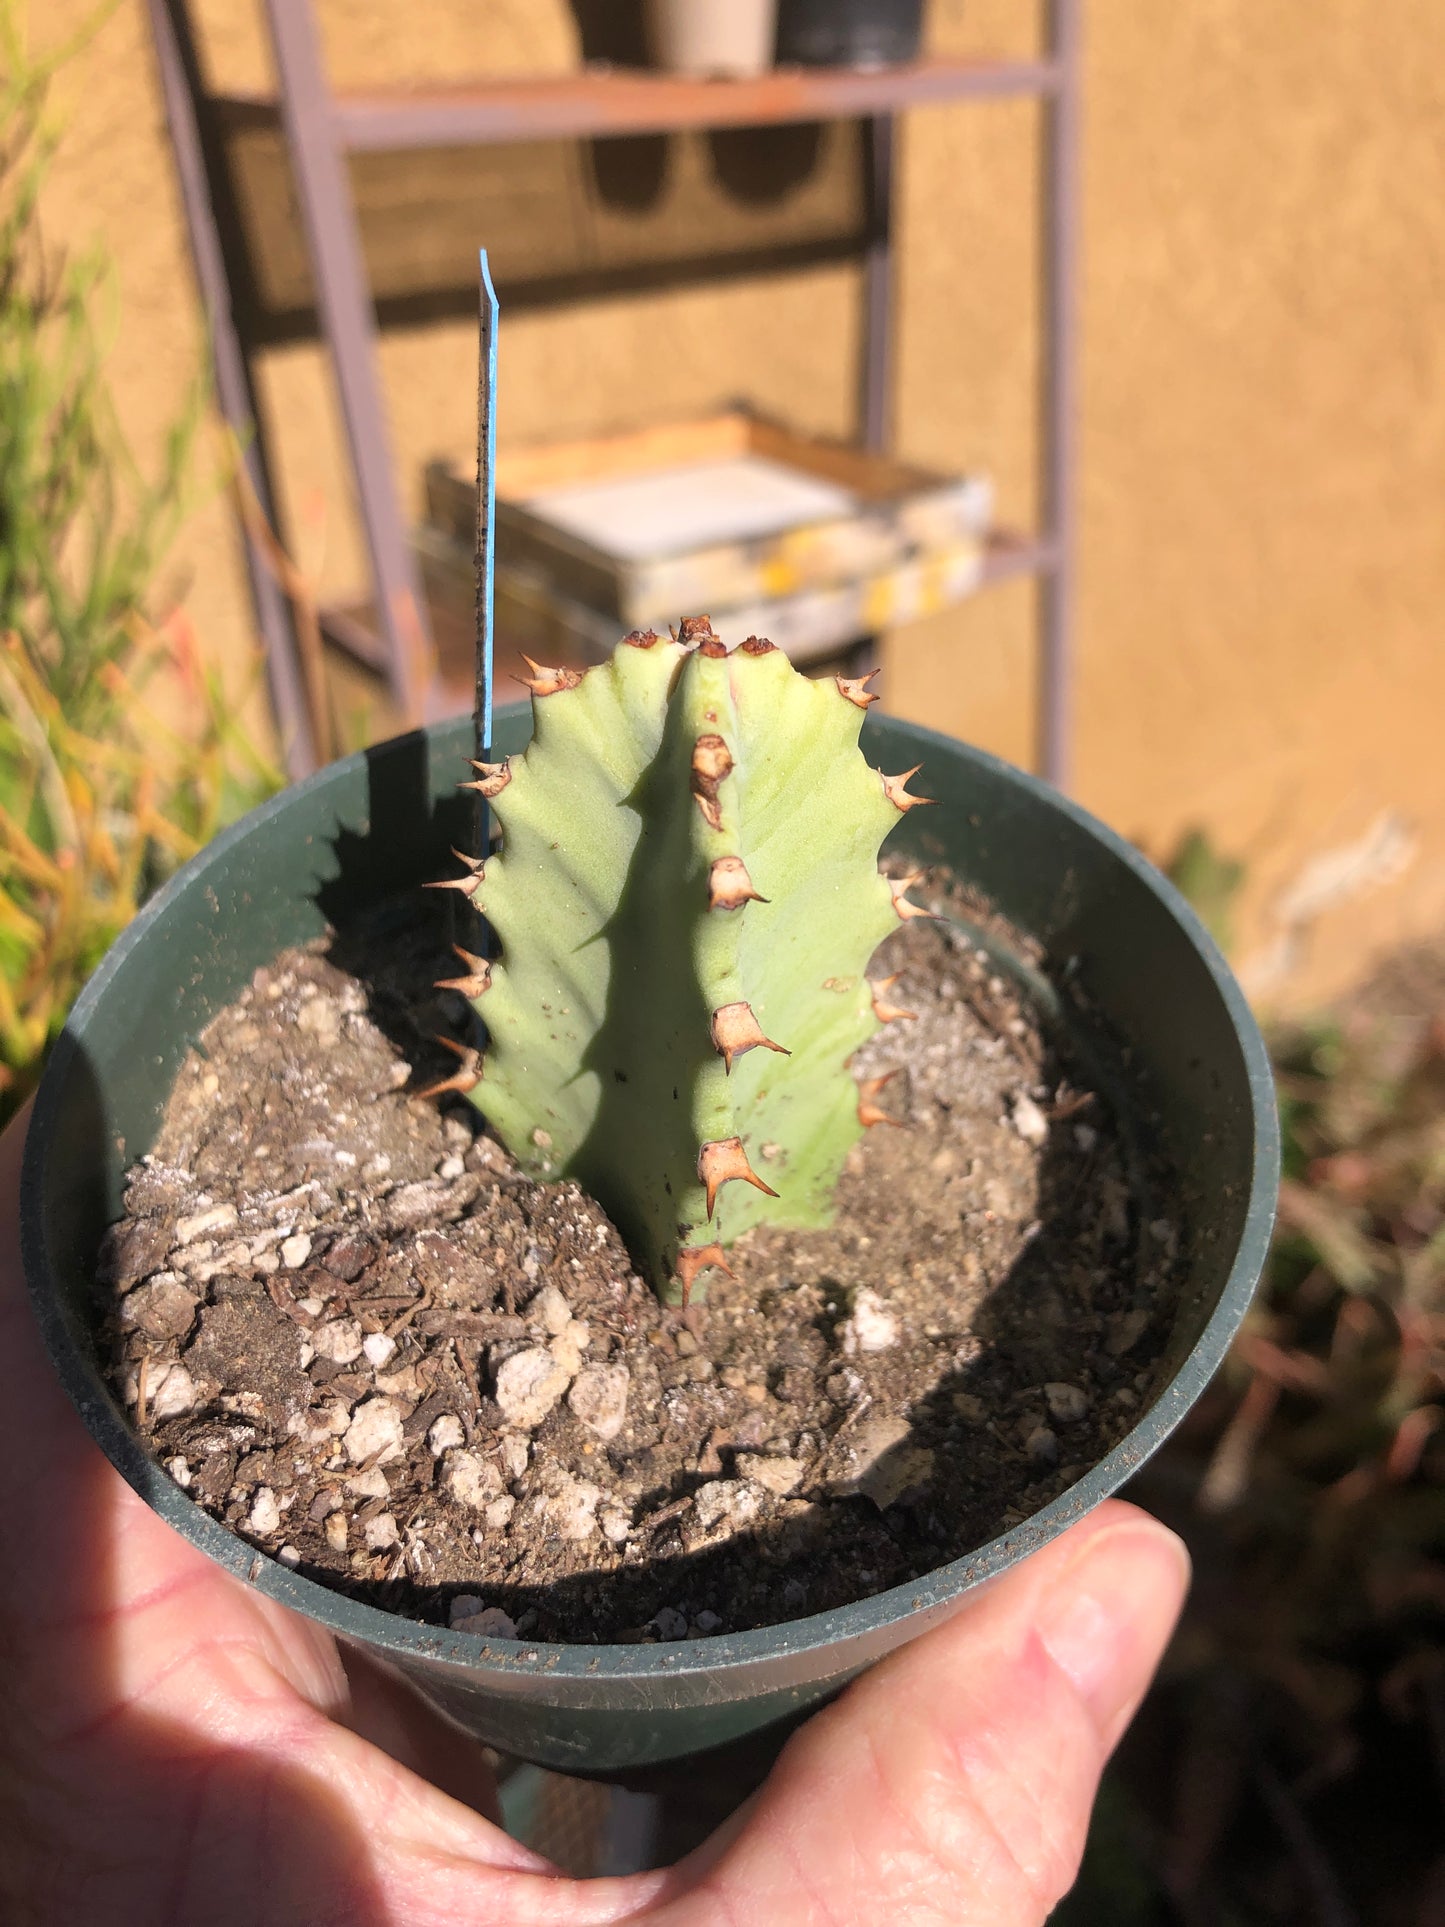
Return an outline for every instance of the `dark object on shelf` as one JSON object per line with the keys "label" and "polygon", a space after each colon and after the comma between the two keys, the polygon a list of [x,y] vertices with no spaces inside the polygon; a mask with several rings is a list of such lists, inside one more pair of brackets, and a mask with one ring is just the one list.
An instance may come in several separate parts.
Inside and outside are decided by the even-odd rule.
{"label": "dark object on shelf", "polygon": [[901,64],[917,58],[921,38],[922,0],[779,0],[777,55],[778,63],[814,66],[875,67]]}
{"label": "dark object on shelf", "polygon": [[[864,726],[864,753],[889,768],[924,762],[938,808],[905,817],[895,833],[897,852],[944,863],[1042,947],[1052,978],[983,927],[963,925],[1096,1067],[1114,1116],[1137,1144],[1171,1146],[1177,1194],[1149,1202],[1180,1236],[1179,1295],[1155,1394],[1130,1432],[1059,1497],[984,1546],[912,1583],[801,1621],[690,1642],[603,1646],[531,1644],[444,1631],[347,1598],[264,1556],[207,1515],[146,1455],[97,1370],[92,1323],[95,1257],[103,1229],[119,1215],[123,1173],[152,1143],[170,1084],[195,1035],[284,946],[309,940],[443,871],[448,845],[465,840],[470,818],[454,782],[473,739],[469,717],[346,759],[275,799],[217,838],[155,898],[116,943],[76,1004],[41,1084],[26,1149],[21,1214],[25,1264],[42,1332],[71,1398],[113,1464],[168,1523],[237,1578],[376,1655],[478,1737],[514,1755],[585,1777],[690,1755],[800,1715],[886,1653],[951,1615],[971,1590],[1048,1541],[1127,1480],[1197,1400],[1238,1327],[1267,1252],[1278,1176],[1278,1136],[1270,1062],[1243,996],[1192,911],[1135,849],[1040,781],[928,730],[885,719]],[[518,753],[531,735],[528,711],[514,707],[496,716],[496,753]]]}

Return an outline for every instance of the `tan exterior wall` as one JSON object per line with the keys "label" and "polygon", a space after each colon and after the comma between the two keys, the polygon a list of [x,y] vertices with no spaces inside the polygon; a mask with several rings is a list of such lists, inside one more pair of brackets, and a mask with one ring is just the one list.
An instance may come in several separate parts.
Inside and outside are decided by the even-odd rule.
{"label": "tan exterior wall", "polygon": [[[1440,611],[1445,599],[1445,197],[1445,18],[1433,9],[1326,0],[1311,8],[1222,0],[1171,9],[1097,0],[1088,7],[1081,558],[1076,786],[1082,801],[1159,855],[1194,823],[1249,862],[1239,959],[1262,999],[1299,1006],[1349,983],[1382,948],[1445,922],[1445,662]],[[1033,110],[999,104],[920,112],[906,126],[901,191],[897,437],[901,453],[933,463],[990,466],[1012,518],[1031,513],[1035,358]],[[844,432],[852,425],[859,277],[850,263],[516,315],[503,331],[501,434],[514,442],[664,418],[741,393],[807,427]],[[202,342],[140,0],[126,0],[64,85],[76,117],[46,209],[53,234],[74,241],[99,233],[117,255],[121,314],[111,363],[125,421],[143,446],[172,408]],[[562,69],[578,58],[573,15],[559,0],[319,0],[331,71],[341,86]],[[1024,761],[1032,699],[1031,590],[1014,586],[890,639],[890,705]],[[305,344],[271,356],[263,390],[304,555],[330,591],[361,581],[335,409],[319,352]],[[475,338],[465,321],[389,331],[381,354],[395,446],[413,506],[425,458],[470,448]],[[237,659],[251,638],[243,575],[227,505],[214,499],[197,514],[175,559],[175,579],[217,651]],[[927,31],[937,49],[1023,48],[1029,23],[1011,0],[934,0]],[[203,0],[209,60],[230,85],[265,83],[265,42],[250,4]],[[88,14],[91,0],[44,0],[42,40]]]}

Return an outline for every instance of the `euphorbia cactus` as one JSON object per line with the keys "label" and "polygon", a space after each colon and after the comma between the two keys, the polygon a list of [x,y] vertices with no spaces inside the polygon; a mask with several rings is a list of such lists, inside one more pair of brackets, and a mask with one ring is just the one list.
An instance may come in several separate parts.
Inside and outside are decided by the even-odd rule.
{"label": "euphorbia cactus", "polygon": [[473,996],[489,1035],[482,1078],[472,1052],[450,1086],[467,1091],[511,1151],[534,1176],[574,1176],[611,1214],[639,1266],[671,1301],[700,1295],[699,1276],[751,1224],[826,1224],[843,1158],[866,1124],[885,1121],[874,1086],[854,1083],[848,1060],[881,1021],[898,1015],[864,973],[876,945],[902,919],[924,913],[877,870],[878,845],[901,812],[925,800],[868,766],[857,749],[867,681],[808,681],[769,643],[751,639],[730,655],[705,619],[684,623],[680,641],[635,633],[590,671],[533,669],[534,740],[505,764],[479,765],[476,785],[499,815],[504,849],[451,884],[477,901],[501,946],[494,964],[463,951],[469,974],[447,981]]}

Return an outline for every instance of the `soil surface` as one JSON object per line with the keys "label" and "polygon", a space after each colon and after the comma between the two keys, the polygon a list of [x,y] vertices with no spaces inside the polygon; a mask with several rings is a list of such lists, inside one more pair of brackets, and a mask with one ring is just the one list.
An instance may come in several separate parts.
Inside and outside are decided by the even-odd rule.
{"label": "soil surface", "polygon": [[433,1031],[464,1032],[465,1006],[431,984],[451,972],[443,915],[428,922],[412,899],[359,932],[281,955],[208,1029],[180,1072],[155,1149],[131,1171],[124,1216],[102,1251],[104,1346],[115,1383],[153,1454],[191,1497],[253,1545],[335,1588],[418,1618],[498,1636],[570,1641],[671,1639],[755,1627],[816,1612],[903,1583],[977,1546],[1062,1492],[1135,1422],[1170,1322],[1176,1226],[1142,1220],[1113,1121],[994,961],[951,924],[910,922],[872,964],[915,1018],[890,1024],[858,1056],[858,1077],[897,1071],[882,1098],[901,1125],[871,1128],[843,1173],[836,1227],[826,1231],[753,1230],[730,1253],[736,1278],[710,1273],[707,1306],[668,1312],[636,1275],[610,1222],[573,1184],[529,1181],[461,1099],[416,1096],[440,1071]]}

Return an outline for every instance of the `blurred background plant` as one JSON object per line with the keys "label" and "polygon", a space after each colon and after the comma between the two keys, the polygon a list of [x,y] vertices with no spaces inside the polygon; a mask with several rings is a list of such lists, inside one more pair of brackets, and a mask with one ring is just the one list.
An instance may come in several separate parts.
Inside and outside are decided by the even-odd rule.
{"label": "blurred background plant", "polygon": [[[236,721],[236,707],[215,669],[204,663],[189,622],[179,611],[158,628],[134,617],[122,650],[99,666],[85,708],[94,732],[77,727],[14,631],[0,643],[0,1123],[20,1104],[38,1077],[44,1057],[87,977],[154,888],[224,824],[281,786],[282,778]],[[145,695],[162,677],[171,721]]]}
{"label": "blurred background plant", "polygon": [[21,0],[0,0],[0,633],[14,633],[74,723],[89,727],[110,701],[96,673],[102,664],[118,660],[130,648],[130,623],[143,609],[158,567],[186,512],[188,475],[205,400],[205,386],[195,380],[162,440],[160,460],[149,477],[134,459],[116,421],[105,374],[106,339],[115,310],[114,274],[101,248],[64,256],[45,247],[39,216],[40,195],[60,138],[59,122],[46,108],[52,79],[112,10],[109,6],[94,14],[82,32],[38,59],[28,53]]}
{"label": "blurred background plant", "polygon": [[1237,900],[1246,880],[1246,867],[1238,858],[1219,849],[1204,828],[1194,827],[1187,830],[1161,865],[1165,873],[1196,910],[1211,935],[1226,953],[1233,949]]}
{"label": "blurred background plant", "polygon": [[101,9],[81,32],[40,59],[29,54],[20,0],[0,0],[0,1123],[22,1101],[85,978],[152,888],[222,824],[279,786],[281,778],[238,720],[244,706],[203,660],[190,624],[179,611],[154,624],[146,614],[167,549],[186,512],[205,387],[193,381],[163,441],[153,473],[143,473],[117,423],[106,378],[104,314],[114,307],[114,276],[102,250],[61,257],[45,247],[39,216],[40,193],[60,135],[46,102],[53,77],[111,10]]}
{"label": "blurred background plant", "polygon": [[1119,1758],[1096,1820],[1086,1877],[1058,1919],[1133,1927],[1176,1921],[1194,1927],[1439,1927],[1445,1915],[1445,945],[1404,953],[1334,1021],[1278,1031],[1273,1039],[1286,1146],[1279,1223],[1267,1280],[1224,1372],[1132,1494],[1184,1534],[1195,1557],[1195,1588],[1163,1678]]}

